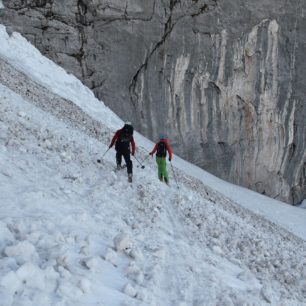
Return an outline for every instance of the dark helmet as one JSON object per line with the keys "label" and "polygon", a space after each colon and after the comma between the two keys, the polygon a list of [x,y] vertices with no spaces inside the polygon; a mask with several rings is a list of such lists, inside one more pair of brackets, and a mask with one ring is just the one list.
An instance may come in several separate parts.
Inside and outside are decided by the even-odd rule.
{"label": "dark helmet", "polygon": [[124,127],[122,129],[124,132],[130,135],[133,135],[134,128],[133,127],[131,123],[131,122],[128,121],[124,123]]}

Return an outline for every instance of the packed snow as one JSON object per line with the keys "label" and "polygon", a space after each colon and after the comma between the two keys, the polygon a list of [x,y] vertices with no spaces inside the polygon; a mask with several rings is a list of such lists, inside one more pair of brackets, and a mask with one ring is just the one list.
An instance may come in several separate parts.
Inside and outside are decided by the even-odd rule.
{"label": "packed snow", "polygon": [[132,185],[127,182],[126,170],[115,171],[114,151],[110,150],[103,158],[114,131],[122,126],[122,121],[100,102],[78,80],[44,57],[20,35],[15,33],[9,38],[4,27],[0,27],[0,186],[0,305],[120,305],[171,306],[242,305],[306,305],[305,227],[302,218],[305,210],[286,205],[224,182],[174,156],[170,187],[158,182],[155,161],[147,156],[153,144],[136,132],[137,157],[146,166],[143,170],[134,159],[134,177]]}

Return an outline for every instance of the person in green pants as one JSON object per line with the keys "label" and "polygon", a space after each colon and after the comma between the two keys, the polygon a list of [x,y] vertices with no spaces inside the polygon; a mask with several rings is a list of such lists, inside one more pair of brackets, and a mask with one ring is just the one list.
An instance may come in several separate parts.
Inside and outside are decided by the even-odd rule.
{"label": "person in green pants", "polygon": [[159,177],[160,181],[164,181],[167,184],[169,184],[169,179],[167,171],[167,165],[166,161],[167,153],[167,151],[169,156],[168,158],[170,162],[172,159],[172,151],[170,146],[168,142],[167,136],[162,134],[161,136],[160,134],[159,140],[155,145],[153,149],[149,154],[149,155],[153,156],[156,151],[156,160],[158,167],[158,179]]}

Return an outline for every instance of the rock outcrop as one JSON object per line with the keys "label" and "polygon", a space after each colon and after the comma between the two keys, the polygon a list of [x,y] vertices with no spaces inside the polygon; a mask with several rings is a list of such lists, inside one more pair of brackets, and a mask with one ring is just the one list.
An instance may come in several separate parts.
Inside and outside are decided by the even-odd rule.
{"label": "rock outcrop", "polygon": [[134,122],[137,129],[154,140],[160,132],[167,132],[176,153],[222,178],[290,203],[298,203],[306,197],[306,110],[305,95],[306,63],[304,59],[306,52],[306,3],[300,0],[290,2],[283,0],[145,0],[66,0],[4,0],[0,20],[9,30],[21,32],[46,55],[77,76],[120,116]]}

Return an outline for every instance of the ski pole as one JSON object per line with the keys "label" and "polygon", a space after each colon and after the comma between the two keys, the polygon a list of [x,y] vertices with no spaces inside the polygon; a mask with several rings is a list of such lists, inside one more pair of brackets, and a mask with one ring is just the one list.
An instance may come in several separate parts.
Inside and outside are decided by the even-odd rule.
{"label": "ski pole", "polygon": [[174,178],[178,189],[179,189],[179,187],[175,173],[171,160],[170,163],[173,173]]}
{"label": "ski pole", "polygon": [[145,161],[152,155],[149,155],[145,157],[142,161],[143,164],[144,162]]}
{"label": "ski pole", "polygon": [[[103,159],[106,154],[110,149],[110,146],[104,153],[102,156]],[[97,162],[100,163],[101,163],[101,159],[98,159]]]}
{"label": "ski pole", "polygon": [[139,164],[140,165],[143,170],[145,167],[137,158],[135,158],[137,157],[133,155],[133,156]]}

